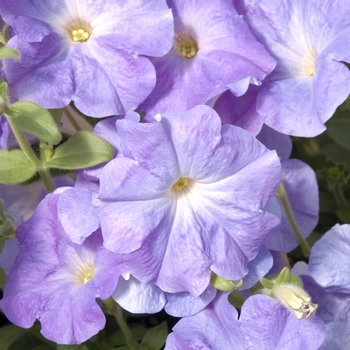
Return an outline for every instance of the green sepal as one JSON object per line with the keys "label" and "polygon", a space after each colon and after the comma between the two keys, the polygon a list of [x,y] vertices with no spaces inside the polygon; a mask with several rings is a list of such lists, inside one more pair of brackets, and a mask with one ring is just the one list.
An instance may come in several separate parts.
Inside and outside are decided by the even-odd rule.
{"label": "green sepal", "polygon": [[8,96],[8,84],[6,82],[2,82],[0,85],[0,97],[4,100],[6,100]]}
{"label": "green sepal", "polygon": [[8,214],[5,213],[4,208],[4,200],[0,200],[0,237],[5,237],[5,239],[9,239],[15,236],[16,227],[14,224],[14,220],[12,216]]}
{"label": "green sepal", "polygon": [[261,285],[267,289],[270,290],[272,290],[275,283],[270,280],[265,278],[261,278],[260,281]]}
{"label": "green sepal", "polygon": [[290,274],[289,276],[288,283],[294,285],[298,287],[303,288],[303,283],[300,277],[294,274]]}
{"label": "green sepal", "polygon": [[22,114],[21,113],[20,111],[17,111],[11,108],[10,106],[6,105],[4,111],[5,114],[9,117],[18,117]]}
{"label": "green sepal", "polygon": [[12,150],[8,151],[4,150],[0,150],[0,183],[7,184],[18,184],[24,182],[28,180],[34,176],[37,170],[35,166],[29,161],[22,150]]}
{"label": "green sepal", "polygon": [[50,160],[49,160],[44,163],[47,167],[51,168],[68,169],[66,170],[80,169],[94,166],[101,163],[110,161],[113,157],[114,151],[113,147],[106,141],[98,136],[86,131],[79,131],[70,138],[63,144],[56,148],[53,155]]}
{"label": "green sepal", "polygon": [[165,343],[168,333],[167,323],[164,321],[159,325],[147,331],[141,342],[141,346],[145,347],[149,350],[158,350],[162,348]]}
{"label": "green sepal", "polygon": [[61,120],[63,113],[64,108],[59,108],[61,109],[49,109],[49,111],[57,126],[60,127],[62,125]]}
{"label": "green sepal", "polygon": [[5,237],[5,238],[9,239],[15,236],[16,228],[13,222],[14,221],[10,219],[12,218],[8,218],[5,223],[0,225],[0,235]]}
{"label": "green sepal", "polygon": [[18,51],[12,48],[8,47],[1,47],[0,50],[0,60],[7,58],[15,58],[16,60],[20,60],[20,57]]}
{"label": "green sepal", "polygon": [[281,284],[288,283],[289,281],[290,273],[288,268],[286,267],[285,266],[279,274],[275,281],[275,284]]}
{"label": "green sepal", "polygon": [[6,222],[7,218],[6,214],[4,210],[4,201],[2,198],[0,201],[0,224],[2,224]]}
{"label": "green sepal", "polygon": [[235,290],[234,290],[229,294],[228,299],[229,303],[236,308],[241,308],[244,302],[245,302],[245,298],[243,296],[239,291]]}
{"label": "green sepal", "polygon": [[55,122],[50,114],[46,109],[35,103],[28,101],[20,101],[15,103],[11,106],[11,110],[21,113],[17,116],[9,114],[9,116],[14,125],[22,131],[30,133],[35,135],[42,140],[47,142],[51,144],[57,144],[61,139],[61,135],[59,131]]}
{"label": "green sepal", "polygon": [[221,291],[230,291],[237,288],[241,286],[243,282],[242,280],[239,280],[237,284],[236,284],[232,281],[224,279],[223,277],[219,276],[214,273],[212,273],[210,283],[217,289]]}

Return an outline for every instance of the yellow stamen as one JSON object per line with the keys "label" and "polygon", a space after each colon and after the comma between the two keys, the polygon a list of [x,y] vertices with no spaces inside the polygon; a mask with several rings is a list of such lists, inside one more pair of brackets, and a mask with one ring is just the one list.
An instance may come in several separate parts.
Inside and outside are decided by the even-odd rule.
{"label": "yellow stamen", "polygon": [[72,33],[72,38],[74,42],[79,42],[77,41],[83,42],[87,41],[87,40],[90,36],[90,34],[82,29],[77,29],[79,30],[73,30]]}
{"label": "yellow stamen", "polygon": [[187,187],[189,183],[189,179],[188,178],[184,178],[180,177],[178,181],[177,179],[177,182],[172,186],[173,190],[177,191],[181,191],[182,190],[186,187]]}

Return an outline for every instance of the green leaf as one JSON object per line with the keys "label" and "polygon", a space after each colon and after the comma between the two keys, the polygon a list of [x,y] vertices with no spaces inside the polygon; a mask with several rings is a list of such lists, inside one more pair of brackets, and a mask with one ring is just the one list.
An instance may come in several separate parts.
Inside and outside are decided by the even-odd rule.
{"label": "green leaf", "polygon": [[20,59],[19,53],[15,49],[8,47],[1,47],[0,50],[0,60],[4,59],[5,58],[14,58],[18,60]]}
{"label": "green leaf", "polygon": [[8,151],[4,150],[0,150],[0,183],[7,184],[18,184],[30,179],[37,171],[36,167],[31,163],[25,155],[22,150],[12,150]]}
{"label": "green leaf", "polygon": [[141,342],[141,346],[147,347],[148,350],[158,350],[162,348],[165,343],[168,333],[167,323],[164,321],[159,325],[147,331],[147,332]]}
{"label": "green leaf", "polygon": [[0,349],[2,350],[6,350],[17,340],[22,336],[25,334],[26,330],[12,325],[11,325],[0,328]]}
{"label": "green leaf", "polygon": [[336,144],[342,146],[348,150],[350,150],[350,120],[343,118],[339,118],[337,119],[336,119],[328,126],[327,131],[330,136]]}
{"label": "green leaf", "polygon": [[47,142],[51,144],[57,144],[61,139],[61,135],[59,131],[55,122],[48,111],[39,105],[35,103],[28,101],[21,101],[14,103],[11,107],[11,109],[21,114],[17,116],[9,115],[10,120],[22,131],[27,132],[33,134],[37,136],[42,140]]}
{"label": "green leaf", "polygon": [[105,140],[87,131],[79,131],[66,142],[55,149],[54,153],[51,159],[45,162],[45,165],[51,168],[68,169],[68,170],[85,168],[94,166],[101,163],[106,162],[112,159],[114,152],[113,147]]}

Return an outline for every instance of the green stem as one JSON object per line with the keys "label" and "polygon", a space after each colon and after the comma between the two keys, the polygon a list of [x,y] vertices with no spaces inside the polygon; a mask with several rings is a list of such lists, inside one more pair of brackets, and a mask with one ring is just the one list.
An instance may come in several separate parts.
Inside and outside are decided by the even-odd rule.
{"label": "green stem", "polygon": [[26,139],[22,133],[12,122],[9,116],[7,119],[19,145],[26,156],[31,163],[36,167],[38,172],[42,179],[45,186],[47,192],[49,193],[54,191],[54,186],[48,168],[42,165],[42,164],[33,151],[29,145]]}
{"label": "green stem", "polygon": [[21,131],[12,123],[11,118],[12,117],[8,117],[7,119],[14,134],[19,145],[26,156],[31,163],[38,169],[42,166],[39,160],[29,145],[27,141]]}
{"label": "green stem", "polygon": [[300,243],[302,250],[304,256],[308,258],[310,255],[310,251],[311,251],[310,247],[308,243],[301,233],[293,215],[284,187],[282,183],[281,182],[276,194],[281,200],[282,204],[286,214],[295,234],[297,237]]}
{"label": "green stem", "polygon": [[103,300],[103,302],[107,308],[108,312],[114,316],[115,317],[118,324],[123,333],[127,343],[133,342],[132,341],[132,336],[131,332],[128,327],[127,324],[124,319],[122,309],[112,298],[108,298],[108,299]]}
{"label": "green stem", "polygon": [[333,192],[334,195],[337,203],[339,207],[345,209],[345,210],[349,210],[349,205],[345,198],[340,184],[337,184],[334,189]]}
{"label": "green stem", "polygon": [[44,184],[47,193],[52,193],[55,189],[52,179],[49,169],[45,166],[41,166],[41,168],[37,170]]}
{"label": "green stem", "polygon": [[116,306],[117,311],[115,315],[117,322],[123,333],[127,343],[128,343],[132,340],[132,336],[130,331],[125,321],[123,316],[122,309],[117,303]]}
{"label": "green stem", "polygon": [[77,131],[78,131],[82,130],[70,112],[67,107],[64,110],[64,112],[66,115],[68,119],[72,125],[75,129]]}

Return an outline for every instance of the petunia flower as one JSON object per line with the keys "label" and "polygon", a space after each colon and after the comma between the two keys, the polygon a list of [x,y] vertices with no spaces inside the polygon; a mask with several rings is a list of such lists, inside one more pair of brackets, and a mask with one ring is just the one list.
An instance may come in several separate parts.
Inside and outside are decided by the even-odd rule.
{"label": "petunia flower", "polygon": [[96,231],[86,239],[82,245],[73,244],[63,229],[57,217],[57,205],[59,194],[50,194],[41,202],[31,218],[22,224],[17,231],[17,237],[20,243],[20,252],[6,282],[3,298],[0,302],[0,307],[11,322],[23,328],[31,328],[37,318],[41,323],[41,332],[46,338],[61,344],[70,344],[81,343],[94,335],[105,326],[105,317],[95,298],[104,299],[110,297],[117,284],[119,276],[123,271],[122,257],[109,251],[102,246],[102,237],[100,231]]}
{"label": "petunia flower", "polygon": [[350,280],[348,272],[350,265],[350,224],[341,225],[337,224],[316,242],[311,251],[309,263],[309,272],[311,276],[327,293],[320,294],[324,299],[328,293],[328,299],[332,300],[332,305],[336,306],[329,312],[330,306],[324,308],[328,313],[328,324],[333,323],[333,336],[334,340],[340,349],[347,349],[350,345],[350,308],[349,304],[350,290]]}
{"label": "petunia flower", "polygon": [[254,295],[247,299],[243,305],[238,319],[238,311],[228,302],[226,293],[220,293],[208,307],[195,316],[182,318],[175,326],[167,339],[165,350],[178,350],[203,349],[220,350],[224,349],[257,350],[283,349],[288,350],[317,350],[324,340],[325,328],[323,322],[316,317],[299,320],[276,300],[266,295]]}
{"label": "petunia flower", "polygon": [[335,110],[348,96],[350,92],[350,72],[343,62],[350,62],[350,52],[348,48],[350,44],[350,20],[348,14],[350,10],[350,5],[348,1],[318,0],[236,0],[240,8],[253,31],[277,61],[277,65],[274,71],[268,77],[268,84],[258,93],[256,103],[257,112],[261,115],[267,125],[285,134],[310,137],[318,135],[325,130],[324,124],[333,114]]}
{"label": "petunia flower", "polygon": [[272,71],[275,66],[274,60],[252,34],[246,22],[236,11],[231,0],[218,0],[214,2],[209,0],[203,0],[199,2],[195,0],[167,0],[168,4],[173,11],[175,23],[175,37],[173,47],[169,53],[160,58],[152,59],[157,71],[157,85],[145,102],[140,105],[139,109],[147,113],[146,118],[158,113],[182,111],[188,110],[199,104],[203,104],[212,98],[229,89],[236,95],[243,95],[248,88],[249,84],[259,85],[266,75]]}
{"label": "petunia flower", "polygon": [[[207,306],[214,298],[217,292],[216,288],[211,285],[208,286],[201,295],[194,297],[189,292],[169,293],[164,292],[153,283],[142,283],[132,276],[128,275],[119,279],[118,285],[112,296],[116,302],[126,310],[135,313],[153,313],[158,312],[164,307],[165,311],[169,314],[176,317],[190,316],[196,314]],[[272,265],[272,257],[266,247],[262,246],[258,254],[248,265],[249,273],[242,279],[242,284],[238,290],[247,289],[255,285],[270,269]]]}
{"label": "petunia flower", "polygon": [[93,2],[86,0],[81,1],[71,0],[50,1],[46,0],[21,0],[14,2],[10,0],[0,0],[0,9],[3,19],[12,26],[17,35],[9,40],[8,46],[18,50],[21,58],[18,62],[12,59],[4,60],[4,74],[12,95],[17,99],[25,99],[33,101],[47,108],[58,108],[66,106],[72,100],[82,113],[95,117],[101,117],[116,114],[123,114],[134,109],[144,100],[154,87],[156,78],[154,67],[146,56],[162,56],[170,50],[173,42],[173,22],[172,15],[164,0],[142,0],[126,2],[99,0]]}
{"label": "petunia flower", "polygon": [[142,124],[120,119],[116,124],[124,157],[117,157],[105,166],[100,175],[100,190],[94,202],[97,209],[106,248],[117,253],[129,253],[124,259],[128,272],[143,283],[152,282],[168,293],[187,291],[198,297],[208,286],[211,271],[228,280],[239,280],[248,273],[248,263],[255,258],[271,231],[279,222],[278,218],[263,209],[276,190],[280,180],[280,164],[276,153],[269,150],[243,129],[229,125],[221,126],[220,118],[209,106],[199,106],[187,112],[157,115],[158,122]]}

